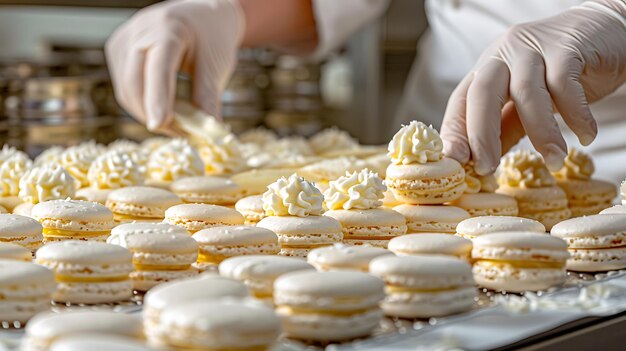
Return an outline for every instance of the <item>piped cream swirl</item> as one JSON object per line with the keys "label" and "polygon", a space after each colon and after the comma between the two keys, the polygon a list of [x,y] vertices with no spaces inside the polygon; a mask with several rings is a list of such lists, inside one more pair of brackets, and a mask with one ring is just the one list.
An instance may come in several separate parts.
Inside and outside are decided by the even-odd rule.
{"label": "piped cream swirl", "polygon": [[202,160],[196,149],[191,146],[185,139],[174,139],[173,140],[155,150],[150,156],[148,164],[148,178],[158,181],[171,182],[184,177],[199,176],[204,174],[204,165]]}
{"label": "piped cream swirl", "polygon": [[282,177],[268,186],[268,190],[263,195],[263,208],[267,216],[294,216],[305,217],[311,215],[321,215],[323,212],[323,195],[312,183],[300,177],[296,174],[292,174],[289,178]]}
{"label": "piped cream swirl", "polygon": [[246,162],[242,155],[239,143],[233,134],[226,135],[226,137],[209,141],[199,146],[198,150],[205,167],[205,173],[210,175],[231,174],[242,171],[246,166]]}
{"label": "piped cream swirl", "polygon": [[348,173],[334,181],[329,182],[329,187],[324,194],[326,207],[330,210],[338,210],[342,209],[346,210],[355,209],[372,209],[382,206],[382,199],[387,188],[384,184],[382,179],[375,173],[367,169],[364,169],[359,172]]}
{"label": "piped cream swirl", "polygon": [[558,179],[566,179],[589,180],[595,171],[595,167],[593,161],[590,156],[583,152],[573,148],[570,148],[567,156],[564,161],[564,166],[559,171],[554,173],[554,176]]}
{"label": "piped cream swirl", "polygon": [[553,186],[557,183],[554,178],[550,173],[540,155],[534,152],[527,150],[518,150],[508,154],[503,157],[498,171],[498,175],[497,179],[499,184],[514,187],[523,187],[532,188]]}
{"label": "piped cream swirl", "polygon": [[388,156],[394,164],[411,164],[418,163],[423,164],[430,162],[438,161],[442,159],[443,142],[439,134],[433,127],[417,121],[413,121],[408,125],[403,126],[394,136],[388,146]]}
{"label": "piped cream swirl", "polygon": [[112,150],[98,157],[91,166],[88,173],[88,177],[91,187],[99,189],[116,189],[124,187],[140,185],[144,181],[142,173],[139,171],[138,166],[126,152]]}
{"label": "piped cream swirl", "polygon": [[21,178],[33,165],[32,161],[23,153],[16,153],[0,164],[0,197],[4,197],[17,196],[19,193],[19,182]]}
{"label": "piped cream swirl", "polygon": [[35,204],[41,202],[57,199],[65,199],[69,197],[74,197],[75,193],[76,181],[62,166],[53,164],[43,164],[45,165],[35,167],[26,172],[21,178],[19,182],[19,197],[22,201]]}

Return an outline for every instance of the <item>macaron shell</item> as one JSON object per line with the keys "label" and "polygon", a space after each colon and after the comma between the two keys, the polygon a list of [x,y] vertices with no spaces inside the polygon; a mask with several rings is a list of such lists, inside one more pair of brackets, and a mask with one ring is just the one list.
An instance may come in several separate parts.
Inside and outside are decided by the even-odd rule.
{"label": "macaron shell", "polygon": [[133,295],[133,285],[130,279],[117,282],[95,283],[57,283],[57,290],[52,294],[52,298],[55,302],[78,304],[97,304],[121,302],[129,300]]}
{"label": "macaron shell", "polygon": [[197,232],[192,237],[201,245],[232,246],[239,246],[254,245],[270,243],[278,243],[278,236],[272,231],[261,227],[241,226],[219,226],[217,227],[208,228]]}
{"label": "macaron shell", "polygon": [[605,181],[592,179],[588,180],[573,180],[567,179],[565,180],[557,180],[557,185],[563,189],[567,193],[568,204],[572,212],[572,217],[578,217],[586,215],[591,215],[599,213],[603,209],[609,207],[612,203],[613,199],[617,196],[617,188],[614,184]]}
{"label": "macaron shell", "polygon": [[585,272],[597,272],[626,269],[626,247],[616,247],[618,248],[598,249],[569,249],[570,257],[567,261],[567,270]]}
{"label": "macaron shell", "polygon": [[472,243],[470,240],[457,236],[447,234],[433,233],[421,233],[419,234],[408,234],[392,239],[389,244],[389,250],[393,252],[397,255],[409,255],[432,254],[437,254],[454,256],[460,258],[468,259],[472,248]]}
{"label": "macaron shell", "polygon": [[75,200],[52,200],[36,204],[31,211],[31,216],[40,222],[44,228],[86,232],[87,231],[109,231],[114,227],[113,214],[106,206],[96,203],[87,201]]}
{"label": "macaron shell", "polygon": [[477,295],[477,289],[474,287],[468,287],[449,291],[394,294],[389,294],[383,302],[381,306],[386,315],[401,318],[423,318],[440,317],[463,312],[470,310],[474,304],[474,300]]}
{"label": "macaron shell", "polygon": [[549,269],[543,268],[539,269],[521,268],[506,266],[495,268],[491,265],[484,266],[481,262],[476,262],[473,267],[474,278],[479,286],[497,291],[518,292],[544,290],[563,284],[566,280],[567,275],[565,268],[561,269]]}
{"label": "macaron shell", "polygon": [[608,207],[606,208],[599,212],[601,213],[598,214],[626,214],[626,205],[614,205],[616,206]]}
{"label": "macaron shell", "polygon": [[163,218],[166,209],[170,207],[181,203],[181,200],[173,193],[163,189],[152,187],[142,187],[128,187],[112,191],[107,198],[106,206],[115,213],[136,216],[155,218]]}
{"label": "macaron shell", "polygon": [[246,191],[237,184],[228,178],[209,176],[199,176],[197,177],[187,177],[176,181],[171,184],[170,189],[184,201],[190,203],[206,203],[220,205],[232,205],[245,195]]}
{"label": "macaron shell", "polygon": [[265,217],[265,212],[263,208],[263,204],[262,195],[255,195],[251,196],[245,197],[237,201],[235,205],[235,209],[243,215],[245,219],[246,224],[255,224]]}
{"label": "macaron shell", "polygon": [[165,217],[164,222],[184,227],[193,232],[203,229],[207,227],[225,225],[244,225],[244,219],[242,215],[234,209],[222,206],[206,204],[180,204],[169,208],[165,213]]}
{"label": "macaron shell", "polygon": [[185,304],[169,308],[163,313],[160,319],[160,329],[172,331],[163,334],[161,339],[165,345],[190,347],[198,349],[207,349],[226,350],[262,348],[267,347],[274,343],[280,334],[281,328],[279,319],[271,308],[260,304],[247,301],[221,300],[223,301],[198,301],[192,304]]}
{"label": "macaron shell", "polygon": [[4,242],[0,242],[0,259],[4,259],[21,261],[30,262],[32,261],[32,253],[30,249],[14,243]]}
{"label": "macaron shell", "polygon": [[572,212],[568,209],[566,194],[562,189],[556,186],[551,187],[531,188],[522,188],[516,187],[502,186],[498,188],[497,192],[515,197],[518,203],[519,212],[519,216],[534,219],[542,223],[548,230],[554,225],[570,217]]}
{"label": "macaron shell", "polygon": [[324,216],[332,217],[341,223],[344,240],[349,240],[358,241],[362,244],[369,243],[373,241],[383,241],[382,247],[386,247],[389,239],[405,234],[407,230],[404,216],[390,209],[382,208],[362,210],[333,210],[325,212]]}
{"label": "macaron shell", "polygon": [[41,261],[82,265],[101,265],[120,264],[124,265],[129,264],[132,260],[132,255],[128,249],[115,245],[96,242],[72,241],[62,241],[64,242],[52,243],[44,246],[36,252],[36,261]]}
{"label": "macaron shell", "polygon": [[480,236],[473,240],[472,258],[475,260],[480,259],[495,260],[539,262],[551,262],[564,263],[569,256],[567,252],[567,243],[562,239],[546,234],[531,232],[504,232],[502,233],[493,233]]}
{"label": "macaron shell", "polygon": [[371,260],[378,257],[386,255],[393,255],[393,253],[383,248],[368,246],[352,246],[337,244],[336,245],[315,249],[310,252],[307,257],[307,261],[314,266],[320,271],[350,269],[364,271],[368,271],[368,267]]}
{"label": "macaron shell", "polygon": [[107,243],[121,246],[127,248],[132,252],[136,254],[141,253],[170,254],[193,254],[197,253],[198,247],[198,243],[193,239],[187,235],[160,233],[125,233],[112,235],[108,238]]}
{"label": "macaron shell", "polygon": [[468,212],[472,217],[492,215],[503,216],[517,216],[519,212],[517,201],[512,197],[507,195],[491,193],[477,193],[473,194],[465,194],[458,199],[449,204],[461,208]]}
{"label": "macaron shell", "polygon": [[51,313],[41,314],[31,320],[27,326],[25,339],[26,349],[30,351],[29,345],[45,344],[53,341],[53,339],[70,334],[78,334],[95,333],[102,334],[126,336],[139,339],[142,335],[142,328],[141,319],[134,315],[122,313],[103,311],[66,311],[61,313]]}
{"label": "macaron shell", "polygon": [[305,257],[312,248],[334,244],[342,241],[343,237],[341,224],[333,218],[322,216],[294,217],[287,216],[271,216],[265,218],[258,223],[257,227],[269,229],[277,234],[281,248],[279,255],[298,257]]}
{"label": "macaron shell", "polygon": [[249,256],[240,256],[227,259],[220,263],[219,268],[219,273],[223,276],[234,279],[243,281],[257,279],[261,280],[268,279],[272,281],[283,274],[291,272],[305,270],[314,271],[314,267],[304,260],[290,257],[263,255],[251,255]]}
{"label": "macaron shell", "polygon": [[190,234],[185,228],[167,223],[158,222],[154,223],[136,222],[132,223],[127,223],[118,225],[111,230],[111,236],[121,235],[138,234],[142,233],[149,234],[157,233],[160,234],[167,234],[188,235]]}
{"label": "macaron shell", "polygon": [[199,271],[192,267],[182,270],[137,270],[131,273],[130,277],[132,281],[133,289],[139,291],[147,291],[161,284],[182,279],[198,277]]}
{"label": "macaron shell", "polygon": [[41,224],[36,219],[15,214],[0,214],[0,242],[4,242],[16,244],[24,247],[33,252],[37,250],[42,244],[43,237]]}
{"label": "macaron shell", "polygon": [[365,273],[354,271],[307,272],[295,272],[282,275],[274,282],[274,296],[276,305],[288,305],[294,307],[321,308],[325,310],[348,311],[376,307],[384,295],[384,284],[382,280]]}
{"label": "macaron shell", "polygon": [[598,248],[621,247],[626,246],[626,214],[603,214],[601,215],[594,215],[569,219],[554,226],[551,231],[552,236],[561,238],[567,242],[570,248]]}
{"label": "macaron shell", "polygon": [[86,188],[81,188],[76,191],[76,199],[81,200],[95,202],[105,205],[109,194],[114,190],[112,189],[100,189],[88,187]]}
{"label": "macaron shell", "polygon": [[135,339],[109,335],[80,335],[65,337],[58,341],[54,342],[49,351],[83,351],[87,350],[92,351],[109,351],[113,350],[118,351],[150,351],[151,349],[143,343]]}
{"label": "macaron shell", "polygon": [[394,207],[394,210],[403,215],[407,220],[408,233],[423,232],[431,232],[454,233],[458,223],[470,217],[469,213],[459,207],[438,205],[432,205],[428,206],[424,205],[419,206],[415,205],[404,204]]}
{"label": "macaron shell", "polygon": [[524,231],[530,231],[544,233],[546,232],[545,226],[539,222],[531,219],[519,217],[507,216],[483,216],[479,217],[473,217],[460,222],[457,227],[457,234],[463,237],[471,238],[485,234],[497,232]]}

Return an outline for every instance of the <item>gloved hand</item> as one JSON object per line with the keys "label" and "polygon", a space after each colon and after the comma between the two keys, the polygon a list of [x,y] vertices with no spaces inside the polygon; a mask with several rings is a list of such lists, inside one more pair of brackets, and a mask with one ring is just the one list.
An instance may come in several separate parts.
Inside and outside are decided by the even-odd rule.
{"label": "gloved hand", "polygon": [[173,118],[173,109],[175,98],[177,73],[181,71],[190,74],[193,80],[193,103],[209,114],[216,116],[220,116],[220,96],[236,63],[237,50],[244,32],[244,16],[236,0],[172,0],[148,7],[136,13],[132,18],[117,29],[107,41],[105,49],[116,97],[121,106],[143,123],[152,131],[171,132],[168,127]]}
{"label": "gloved hand", "polygon": [[482,176],[495,171],[502,153],[517,143],[524,133],[528,135],[534,147],[543,155],[547,165],[552,171],[560,168],[567,153],[567,147],[553,114],[553,105],[584,146],[590,144],[597,134],[597,125],[587,105],[613,92],[626,81],[626,2],[617,0],[604,0],[582,4],[553,17],[512,27],[486,50],[472,70],[460,83],[450,97],[444,118],[441,134],[444,141],[444,154],[465,164],[470,158],[474,160],[476,172]]}

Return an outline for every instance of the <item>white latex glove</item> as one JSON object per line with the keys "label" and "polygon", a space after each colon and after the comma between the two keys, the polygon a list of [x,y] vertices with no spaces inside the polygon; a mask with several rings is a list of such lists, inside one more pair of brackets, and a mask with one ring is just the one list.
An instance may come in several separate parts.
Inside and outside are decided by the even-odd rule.
{"label": "white latex glove", "polygon": [[173,118],[177,73],[181,71],[189,74],[193,81],[193,103],[209,114],[220,117],[220,96],[236,63],[237,50],[244,32],[244,16],[236,0],[173,0],[157,4],[138,11],[132,18],[117,29],[107,41],[105,49],[116,97],[121,106],[143,123],[152,131],[171,133],[170,125]]}
{"label": "white latex glove", "polygon": [[472,70],[460,83],[450,97],[444,118],[441,135],[444,140],[444,153],[464,164],[471,158],[475,161],[477,174],[486,175],[495,171],[502,153],[517,143],[524,134],[528,135],[533,145],[544,157],[549,168],[554,171],[560,168],[567,153],[567,147],[553,114],[553,105],[584,146],[590,144],[597,134],[597,125],[587,105],[610,94],[626,81],[626,2],[617,0],[606,0],[586,3],[553,17],[512,27],[486,50]]}

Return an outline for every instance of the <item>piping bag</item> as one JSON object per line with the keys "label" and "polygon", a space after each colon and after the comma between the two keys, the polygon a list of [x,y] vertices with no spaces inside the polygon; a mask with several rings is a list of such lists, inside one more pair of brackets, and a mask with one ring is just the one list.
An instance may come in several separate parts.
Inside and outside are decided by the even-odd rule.
{"label": "piping bag", "polygon": [[216,118],[198,109],[190,103],[182,100],[176,100],[174,107],[174,116],[172,126],[173,129],[185,135],[194,142],[200,143],[204,143],[208,140],[220,139],[231,134],[231,127],[220,121]]}

